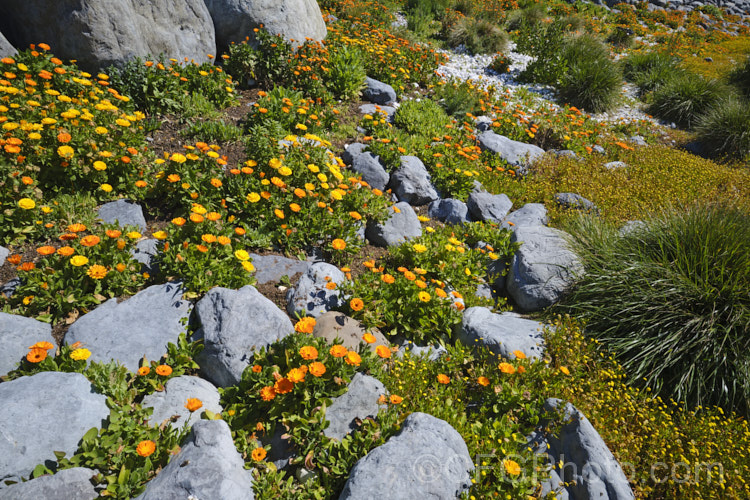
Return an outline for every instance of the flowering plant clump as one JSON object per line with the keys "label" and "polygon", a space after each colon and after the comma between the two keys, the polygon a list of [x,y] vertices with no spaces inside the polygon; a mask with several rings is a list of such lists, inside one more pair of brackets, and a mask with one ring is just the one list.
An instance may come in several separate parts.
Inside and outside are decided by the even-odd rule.
{"label": "flowering plant clump", "polygon": [[37,247],[33,259],[24,261],[18,256],[11,256],[22,282],[10,298],[2,296],[0,300],[19,313],[51,321],[63,319],[75,311],[83,311],[110,298],[133,294],[145,283],[146,277],[141,271],[141,264],[133,259],[131,251],[142,235],[132,228],[120,229],[113,225],[103,225],[88,229],[84,224],[70,224],[64,233],[60,234],[54,243]]}

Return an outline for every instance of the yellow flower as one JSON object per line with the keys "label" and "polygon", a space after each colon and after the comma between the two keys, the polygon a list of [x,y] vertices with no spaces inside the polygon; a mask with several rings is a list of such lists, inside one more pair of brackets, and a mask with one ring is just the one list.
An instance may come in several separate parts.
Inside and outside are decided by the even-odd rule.
{"label": "yellow flower", "polygon": [[241,261],[246,261],[250,259],[249,253],[245,250],[240,249],[235,251],[234,254],[237,259]]}
{"label": "yellow flower", "polygon": [[170,160],[175,162],[178,163],[184,163],[187,159],[184,155],[177,153],[175,153],[171,155]]}
{"label": "yellow flower", "polygon": [[507,473],[515,476],[519,475],[521,471],[520,466],[517,462],[509,459],[503,460],[503,465]]}
{"label": "yellow flower", "polygon": [[89,267],[87,271],[87,275],[93,279],[99,280],[104,278],[107,274],[107,269],[103,266],[96,264]]}
{"label": "yellow flower", "polygon": [[425,245],[419,244],[414,244],[413,247],[414,251],[418,253],[422,253],[427,251],[427,247]]}
{"label": "yellow flower", "polygon": [[104,127],[103,127],[100,126],[95,128],[95,132],[100,135],[103,135],[108,133],[108,130]]}
{"label": "yellow flower", "polygon": [[93,165],[94,169],[98,171],[101,171],[106,170],[107,167],[105,163],[101,161],[95,161]]}
{"label": "yellow flower", "polygon": [[89,262],[88,258],[84,256],[80,255],[74,255],[70,260],[71,265],[78,267],[85,265]]}
{"label": "yellow flower", "polygon": [[244,269],[248,272],[252,272],[255,271],[254,265],[251,262],[247,261],[243,261],[241,264]]}
{"label": "yellow flower", "polygon": [[106,192],[110,192],[114,189],[113,188],[110,184],[105,183],[100,185],[100,189]]}
{"label": "yellow flower", "polygon": [[568,368],[564,366],[561,366],[560,369],[561,372],[566,375],[570,375],[570,372]]}
{"label": "yellow flower", "polygon": [[32,199],[28,198],[24,198],[20,200],[19,199],[18,206],[21,208],[25,210],[30,210],[36,207],[36,203]]}
{"label": "yellow flower", "polygon": [[199,409],[203,406],[203,404],[201,400],[197,398],[188,398],[186,404],[184,405],[186,409],[187,409],[191,412],[193,412]]}
{"label": "yellow flower", "polygon": [[249,202],[254,203],[258,202],[260,199],[260,197],[258,193],[254,192],[247,195],[246,198]]}
{"label": "yellow flower", "polygon": [[159,240],[163,240],[167,238],[168,236],[168,234],[164,231],[157,231],[151,234],[155,239]]}
{"label": "yellow flower", "polygon": [[279,174],[283,176],[288,176],[292,174],[293,173],[292,171],[289,167],[283,166],[278,169]]}
{"label": "yellow flower", "polygon": [[142,237],[141,233],[140,233],[136,231],[133,231],[126,233],[126,235],[129,239],[134,240],[140,239]]}
{"label": "yellow flower", "polygon": [[131,124],[131,122],[125,119],[121,118],[120,118],[116,120],[116,122],[117,124],[123,127],[129,127]]}
{"label": "yellow flower", "polygon": [[65,145],[64,145],[57,148],[57,152],[60,157],[68,159],[73,157],[72,156],[74,155],[74,151],[72,147]]}
{"label": "yellow flower", "polygon": [[429,302],[431,299],[431,297],[429,293],[422,291],[420,293],[419,291],[418,297],[421,302]]}
{"label": "yellow flower", "polygon": [[337,250],[344,250],[346,247],[346,242],[342,239],[337,238],[333,240],[331,244],[334,249]]}
{"label": "yellow flower", "polygon": [[79,348],[72,351],[71,351],[70,355],[71,359],[78,361],[79,360],[84,360],[88,359],[91,355],[91,352],[87,349],[83,348]]}

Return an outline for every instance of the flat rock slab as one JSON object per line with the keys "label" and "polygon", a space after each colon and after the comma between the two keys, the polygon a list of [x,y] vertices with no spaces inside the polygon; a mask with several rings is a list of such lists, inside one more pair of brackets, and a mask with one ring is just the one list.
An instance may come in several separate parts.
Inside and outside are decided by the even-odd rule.
{"label": "flat rock slab", "polygon": [[539,430],[532,434],[530,441],[536,453],[547,456],[551,471],[551,481],[544,485],[542,493],[557,490],[565,497],[577,499],[631,500],[635,498],[622,468],[588,419],[570,403],[565,403],[555,398],[549,398],[544,405],[544,411],[551,417],[560,412],[563,424],[557,432],[550,434]]}
{"label": "flat rock slab", "polygon": [[365,82],[365,87],[362,93],[362,98],[375,104],[384,105],[389,105],[394,103],[397,98],[396,92],[391,85],[385,83],[369,77],[366,77]]}
{"label": "flat rock slab", "polygon": [[344,273],[335,266],[322,262],[318,262],[311,265],[307,271],[300,279],[296,287],[289,289],[286,296],[287,302],[287,311],[291,317],[302,316],[311,316],[316,318],[329,311],[344,304],[337,286],[333,291],[325,287],[330,281],[340,286],[346,279]]}
{"label": "flat rock slab", "polygon": [[376,378],[360,373],[356,373],[349,384],[346,393],[333,399],[330,407],[326,411],[326,419],[330,425],[323,431],[327,437],[340,440],[357,428],[356,419],[363,420],[368,417],[375,417],[381,407],[378,403],[379,396],[387,394],[383,384]]}
{"label": "flat rock slab", "polygon": [[157,476],[148,483],[144,492],[136,500],[184,500],[189,499],[254,500],[252,472],[244,469],[244,461],[234,445],[228,424],[221,420],[200,420],[193,425],[191,432],[181,450]]}
{"label": "flat rock slab", "polygon": [[513,205],[512,201],[504,194],[494,194],[482,191],[475,190],[470,194],[466,204],[470,213],[475,220],[484,221],[488,221],[500,223],[507,215]]}
{"label": "flat rock slab", "polygon": [[[53,346],[57,344],[52,336],[51,325],[31,318],[0,312],[0,341],[4,345],[0,353],[0,375],[4,375],[18,367],[19,364],[29,352],[28,348],[38,342],[43,341],[50,342]],[[55,352],[51,350],[47,353],[51,355]]]}
{"label": "flat rock slab", "polygon": [[393,500],[436,499],[454,499],[471,486],[470,473],[474,466],[466,445],[458,432],[447,423],[428,414],[415,412],[405,419],[398,434],[392,437],[384,444],[372,450],[355,464],[338,500],[386,499]]}
{"label": "flat rock slab", "polygon": [[63,451],[68,458],[74,454],[83,435],[93,427],[99,428],[110,413],[104,395],[95,393],[92,385],[83,375],[76,373],[42,372],[31,376],[27,376],[0,384],[0,481],[2,485],[6,479],[18,481],[22,478],[28,478],[38,464],[57,462],[54,451]]}
{"label": "flat rock slab", "polygon": [[400,156],[400,167],[391,175],[389,186],[397,197],[399,201],[408,203],[414,206],[419,206],[427,204],[440,198],[431,180],[431,176],[421,160],[415,156]]}
{"label": "flat rock slab", "polygon": [[194,340],[203,340],[204,348],[197,358],[203,376],[219,387],[234,385],[240,381],[244,370],[252,362],[254,350],[267,346],[293,332],[294,328],[286,314],[253,287],[248,285],[238,290],[232,290],[220,287],[212,288],[196,305],[196,316],[200,326],[193,337]]}
{"label": "flat rock slab", "polygon": [[[153,412],[149,421],[152,426],[158,426],[166,420],[170,420],[172,426],[181,427],[186,424],[191,427],[202,418],[200,416],[205,409],[217,414],[222,411],[218,389],[213,384],[199,377],[184,375],[170,379],[166,384],[164,391],[158,391],[144,397],[142,404],[143,408],[153,407]],[[197,398],[202,402],[203,406],[192,414],[185,406],[189,398]]]}
{"label": "flat rock slab", "polygon": [[137,226],[141,231],[145,231],[147,227],[142,207],[136,203],[124,199],[120,199],[113,202],[106,203],[99,208],[98,212],[98,216],[104,223],[113,224],[117,223],[120,227],[131,226]]}
{"label": "flat rock slab", "polygon": [[469,210],[466,203],[456,199],[449,198],[436,200],[429,204],[428,209],[428,217],[438,220],[447,224],[463,224],[471,221]]}
{"label": "flat rock slab", "polygon": [[365,234],[368,241],[374,245],[384,247],[393,246],[397,246],[411,239],[416,238],[422,235],[422,230],[420,222],[413,208],[406,202],[398,202],[390,210],[390,216],[384,223],[368,223]]}
{"label": "flat rock slab", "polygon": [[132,258],[142,264],[142,272],[156,273],[155,259],[159,252],[160,245],[158,239],[140,239],[131,251]]}
{"label": "flat rock slab", "polygon": [[0,490],[0,500],[92,500],[100,498],[91,481],[92,477],[98,474],[95,470],[79,467],[60,471],[53,475],[42,476],[24,483],[18,483]]}
{"label": "flat rock slab", "polygon": [[254,275],[258,284],[275,283],[280,281],[283,276],[291,278],[298,273],[304,273],[308,270],[310,263],[296,259],[292,259],[277,255],[265,255],[249,254],[256,269]]}
{"label": "flat rock slab", "polygon": [[514,229],[511,242],[523,242],[511,261],[506,286],[508,293],[523,311],[537,311],[556,303],[572,284],[575,278],[583,272],[583,267],[575,253],[570,250],[566,239],[567,233],[544,226],[521,226]]}
{"label": "flat rock slab", "polygon": [[537,146],[512,140],[506,137],[491,131],[486,131],[477,136],[481,150],[485,151],[489,151],[496,154],[512,166],[519,167],[519,173],[524,176],[528,166],[539,157],[543,155],[545,151]]}
{"label": "flat rock slab", "polygon": [[544,351],[544,342],[542,332],[545,324],[532,320],[524,319],[513,313],[493,313],[486,307],[472,307],[465,310],[461,324],[457,330],[458,338],[465,344],[469,346],[484,346],[494,353],[508,359],[514,359],[518,357],[512,352],[517,350],[521,351],[530,359],[540,359]]}
{"label": "flat rock slab", "polygon": [[[312,334],[314,337],[323,338],[331,345],[338,339],[343,346],[350,350],[357,350],[363,341],[364,334],[368,332],[358,321],[340,312],[334,311],[329,311],[318,317]],[[378,330],[368,331],[375,337],[376,341],[371,344],[365,344],[373,353],[379,344],[388,347],[389,343],[385,336]]]}
{"label": "flat rock slab", "polygon": [[185,332],[185,319],[189,317],[192,307],[189,302],[181,298],[184,291],[179,282],[150,286],[120,304],[116,298],[108,300],[92,311],[80,317],[70,328],[65,336],[65,343],[70,344],[80,342],[93,353],[88,360],[106,362],[116,360],[132,371],[137,371],[141,359],[146,356],[147,360],[157,360],[166,353],[168,343],[177,343],[180,333]]}

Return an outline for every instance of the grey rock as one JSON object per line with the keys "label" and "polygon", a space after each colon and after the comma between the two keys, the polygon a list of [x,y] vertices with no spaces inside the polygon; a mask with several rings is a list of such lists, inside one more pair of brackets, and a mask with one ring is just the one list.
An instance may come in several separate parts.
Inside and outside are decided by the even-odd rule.
{"label": "grey rock", "polygon": [[341,285],[346,279],[344,273],[335,266],[323,262],[319,262],[310,266],[308,270],[300,279],[296,287],[289,289],[286,296],[287,304],[287,311],[292,318],[298,315],[317,317],[343,304],[343,300],[340,296],[339,288],[332,290],[327,289],[326,285],[329,281]]}
{"label": "grey rock", "polygon": [[537,311],[557,302],[569,287],[577,275],[582,273],[583,269],[579,259],[569,248],[566,240],[567,234],[561,231],[543,226],[521,226],[515,228],[510,241],[523,243],[512,259],[506,286],[509,294],[520,308],[525,311]]}
{"label": "grey rock", "polygon": [[288,469],[290,459],[297,456],[295,450],[294,444],[291,439],[283,425],[279,423],[275,426],[273,434],[262,436],[261,441],[264,446],[270,445],[270,449],[265,460],[272,463],[279,469]]}
{"label": "grey rock", "polygon": [[[164,391],[158,391],[144,397],[142,404],[142,408],[153,408],[153,412],[149,421],[151,426],[159,426],[166,420],[170,420],[170,425],[181,427],[186,424],[191,427],[201,419],[201,415],[205,409],[217,414],[222,411],[218,389],[211,383],[199,377],[185,375],[173,378],[166,383]],[[189,398],[198,398],[204,405],[192,414],[185,406]]]}
{"label": "grey rock", "polygon": [[365,150],[369,147],[365,144],[356,142],[345,146],[345,149],[341,156],[342,159],[346,165],[351,165],[353,160],[354,155],[357,155],[365,152]]}
{"label": "grey rock", "polygon": [[[4,347],[0,352],[0,375],[4,375],[16,368],[29,351],[29,346],[41,341],[48,341],[55,347],[56,343],[52,335],[51,325],[31,318],[0,312],[0,339]],[[48,355],[54,355],[54,349],[48,351]]]}
{"label": "grey rock", "polygon": [[549,152],[553,153],[556,157],[560,157],[578,159],[578,155],[573,151],[571,150],[552,150]]}
{"label": "grey rock", "polygon": [[400,202],[395,204],[395,208],[399,211],[392,213],[388,220],[382,223],[368,223],[366,230],[366,238],[374,245],[383,247],[392,246],[396,246],[410,239],[421,236],[422,232],[421,225],[417,216],[412,207],[406,202]]}
{"label": "grey rock", "polygon": [[380,116],[385,112],[385,118],[388,122],[392,122],[394,116],[396,112],[396,107],[392,106],[388,106],[375,104],[364,104],[360,106],[359,111],[362,114],[368,114],[374,117],[381,111]]}
{"label": "grey rock", "polygon": [[17,288],[22,283],[20,278],[14,277],[3,284],[0,288],[0,292],[7,297],[11,297]]}
{"label": "grey rock", "polygon": [[416,206],[427,204],[439,198],[439,196],[432,183],[430,174],[420,159],[414,156],[401,156],[400,159],[401,166],[393,173],[389,185],[400,201]]}
{"label": "grey rock", "polygon": [[261,294],[253,286],[249,285],[236,290],[219,287],[212,288],[196,305],[196,318],[200,325],[194,336],[194,340],[203,340],[204,348],[197,358],[203,376],[219,387],[224,387],[236,384],[240,381],[243,371],[253,360],[253,351],[269,345],[283,338],[295,330],[288,317],[272,302]]}
{"label": "grey rock", "polygon": [[38,464],[56,462],[54,451],[63,451],[69,458],[76,451],[82,436],[93,427],[99,428],[110,413],[104,395],[96,394],[90,382],[80,373],[42,372],[31,376],[26,376],[0,384],[0,427],[3,437],[0,441],[0,486],[6,481],[27,478]]}
{"label": "grey rock", "polygon": [[112,64],[121,65],[134,57],[160,54],[181,60],[185,57],[207,62],[206,54],[216,54],[215,37],[213,23],[203,0],[165,0],[158,2],[144,2],[140,0],[86,0],[60,0],[53,3],[21,0],[5,0],[3,4],[3,14],[0,18],[0,30],[15,47],[25,47],[43,40],[50,45],[56,56],[63,60],[76,59],[79,67],[90,72]]}
{"label": "grey rock", "polygon": [[487,281],[492,284],[490,288],[493,298],[504,294],[506,287],[506,282],[508,266],[509,262],[503,259],[498,258],[493,260],[488,257],[487,264]]}
{"label": "grey rock", "polygon": [[155,259],[159,252],[159,240],[152,238],[139,240],[131,251],[131,254],[134,260],[141,263],[143,272],[156,273],[159,266],[155,263]]}
{"label": "grey rock", "polygon": [[492,125],[493,121],[490,117],[484,116],[477,116],[474,121],[476,128],[480,132],[484,132],[490,130]]}
{"label": "grey rock", "polygon": [[386,498],[390,500],[437,499],[454,499],[471,486],[470,473],[474,467],[466,445],[458,432],[444,421],[424,413],[414,412],[406,418],[398,434],[392,437],[384,444],[372,450],[355,464],[338,500],[371,500]]}
{"label": "grey rock", "polygon": [[168,283],[149,287],[119,304],[116,297],[105,302],[73,323],[65,336],[65,343],[70,344],[80,342],[93,353],[88,361],[108,362],[115,359],[131,371],[137,371],[139,362],[145,355],[148,360],[157,360],[166,353],[168,343],[177,343],[180,334],[185,331],[185,319],[189,317],[192,307],[189,302],[181,298],[184,291],[180,283]]}
{"label": "grey rock", "polygon": [[308,39],[315,41],[322,41],[327,36],[327,28],[318,4],[313,0],[206,0],[206,4],[213,20],[216,33],[217,46],[221,50],[226,50],[232,42],[242,42],[249,35],[251,45],[257,46],[257,42],[253,30],[262,25],[269,33],[281,36],[295,47],[302,45]]}
{"label": "grey rock", "polygon": [[473,191],[469,196],[467,203],[468,208],[471,214],[476,220],[489,221],[500,223],[510,210],[513,204],[506,194],[493,194],[486,192],[481,192]]}
{"label": "grey rock", "polygon": [[555,196],[555,200],[560,207],[567,209],[583,210],[585,211],[598,212],[598,210],[594,203],[578,194],[574,193],[557,193]]}
{"label": "grey rock", "polygon": [[143,213],[142,207],[136,203],[123,199],[119,199],[115,201],[107,203],[101,206],[98,211],[98,217],[104,222],[110,224],[118,223],[121,228],[129,225],[138,227],[142,231],[146,231],[146,222]]}
{"label": "grey rock", "polygon": [[602,146],[598,145],[594,145],[592,149],[595,152],[601,154],[606,154],[606,151]]}
{"label": "grey rock", "polygon": [[[323,338],[331,345],[338,340],[341,344],[349,350],[358,350],[360,345],[363,341],[364,334],[369,332],[356,320],[351,318],[340,312],[333,311],[329,311],[318,317],[312,334],[314,337]],[[376,329],[368,331],[377,339],[373,344],[366,344],[370,350],[374,352],[378,345],[389,346],[389,342],[381,332]]]}
{"label": "grey rock", "polygon": [[5,37],[1,32],[0,34],[0,58],[12,56],[16,54],[17,50],[13,46]]}
{"label": "grey rock", "polygon": [[563,424],[559,430],[553,434],[544,432],[541,428],[531,435],[529,440],[535,452],[548,458],[548,463],[552,471],[552,483],[547,485],[547,490],[557,490],[563,492],[563,498],[586,499],[630,500],[635,498],[623,470],[589,420],[571,404],[551,397],[545,402],[544,409],[548,416],[552,417],[560,412]]}
{"label": "grey rock", "polygon": [[325,435],[330,438],[341,440],[349,433],[357,428],[356,419],[363,420],[368,417],[376,417],[381,405],[378,404],[378,398],[387,393],[384,385],[376,378],[360,373],[356,373],[349,384],[346,393],[333,399],[331,404],[326,411],[326,419],[330,424],[324,431]]}
{"label": "grey rock", "polygon": [[4,265],[6,259],[9,254],[9,250],[6,248],[2,246],[0,246],[0,266]]}
{"label": "grey rock", "polygon": [[627,167],[626,163],[622,161],[614,161],[604,164],[603,166],[609,170],[613,170],[621,168]]}
{"label": "grey rock", "polygon": [[352,156],[351,167],[353,171],[361,175],[363,180],[369,184],[374,189],[384,190],[390,181],[390,177],[381,163],[378,156],[370,152],[363,152],[358,154],[353,152]]}
{"label": "grey rock", "polygon": [[263,256],[255,254],[249,254],[256,269],[254,275],[258,284],[263,284],[273,282],[279,282],[284,275],[291,279],[295,275],[299,273],[305,273],[309,267],[310,263],[296,259],[292,259],[277,255],[267,255]]}
{"label": "grey rock", "polygon": [[492,287],[485,283],[483,283],[478,285],[474,295],[477,297],[482,299],[493,300],[494,296]]}
{"label": "grey rock", "polygon": [[428,346],[419,346],[409,341],[405,341],[399,348],[395,355],[398,358],[403,358],[406,353],[413,357],[425,356],[430,361],[434,362],[441,358],[442,356],[447,354],[447,350],[442,345]]}
{"label": "grey rock", "polygon": [[539,322],[522,318],[512,313],[497,314],[484,307],[472,307],[465,310],[462,320],[461,325],[457,327],[457,336],[460,341],[469,346],[482,346],[487,348],[492,352],[507,359],[515,359],[514,350],[522,351],[529,359],[539,359],[544,353],[544,342],[542,333],[544,325]]}
{"label": "grey rock", "polygon": [[252,472],[244,469],[244,461],[234,445],[229,427],[223,420],[200,420],[193,425],[191,432],[181,450],[157,476],[148,483],[144,492],[136,500],[184,500],[189,498],[202,499],[243,500],[254,500]]}
{"label": "grey rock", "polygon": [[53,475],[42,476],[24,483],[19,483],[0,489],[0,500],[52,500],[56,499],[75,500],[93,500],[99,496],[90,479],[96,475],[98,471],[80,467],[60,471]]}
{"label": "grey rock", "polygon": [[466,203],[456,199],[449,198],[447,199],[441,199],[433,201],[428,207],[428,216],[433,219],[449,224],[463,224],[471,221],[469,214],[469,210]]}
{"label": "grey rock", "polygon": [[639,135],[636,135],[629,138],[630,142],[631,142],[636,145],[641,146],[647,146],[648,144],[643,137]]}
{"label": "grey rock", "polygon": [[528,166],[534,161],[545,153],[543,149],[533,145],[512,140],[504,136],[495,133],[491,131],[486,131],[478,136],[479,143],[481,150],[495,153],[511,165],[517,168],[519,175],[525,175]]}
{"label": "grey rock", "polygon": [[529,203],[505,217],[502,222],[501,227],[506,229],[527,226],[543,226],[547,224],[548,220],[546,208],[543,204],[535,203]]}
{"label": "grey rock", "polygon": [[363,99],[379,105],[389,105],[394,103],[397,98],[396,93],[392,86],[380,81],[367,77],[365,80],[365,88],[362,94]]}

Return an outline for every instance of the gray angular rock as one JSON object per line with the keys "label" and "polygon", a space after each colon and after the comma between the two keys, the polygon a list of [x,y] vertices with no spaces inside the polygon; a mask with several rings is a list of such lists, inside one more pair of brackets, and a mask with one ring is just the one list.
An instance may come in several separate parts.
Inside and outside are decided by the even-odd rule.
{"label": "gray angular rock", "polygon": [[365,152],[365,150],[369,147],[365,144],[356,142],[345,146],[345,149],[341,155],[341,159],[347,165],[351,165],[353,160],[354,155],[357,155]]}
{"label": "gray angular rock", "polygon": [[422,232],[421,225],[417,216],[412,207],[407,202],[400,202],[395,204],[396,211],[392,213],[388,220],[382,223],[368,223],[366,230],[366,238],[374,245],[383,247],[399,245],[407,240],[421,236]]}
{"label": "gray angular rock", "polygon": [[570,150],[550,150],[549,152],[553,153],[556,157],[561,157],[577,159],[579,157],[578,156],[574,151]]}
{"label": "gray angular rock", "polygon": [[507,229],[525,226],[545,226],[548,221],[546,208],[543,204],[537,203],[528,203],[519,209],[511,213],[503,219],[501,227]]}
{"label": "gray angular rock", "polygon": [[[367,114],[372,115],[374,118],[379,111],[385,113],[385,118],[388,122],[392,122],[395,112],[396,112],[396,108],[392,106],[383,106],[376,104],[364,104],[360,106],[359,111],[362,114]],[[382,113],[379,115],[382,116]]]}
{"label": "gray angular rock", "polygon": [[[50,342],[53,346],[57,344],[52,336],[51,325],[31,318],[0,312],[0,340],[4,346],[0,353],[0,375],[4,375],[16,368],[23,359],[29,352],[29,347],[37,342],[44,341]],[[53,355],[54,350],[50,350],[47,355]]]}
{"label": "gray angular rock", "polygon": [[148,239],[143,239],[136,242],[135,246],[131,251],[132,258],[142,264],[142,272],[156,273],[158,269],[158,265],[155,263],[155,259],[159,252],[159,240],[152,238]]}
{"label": "gray angular rock", "polygon": [[470,213],[476,220],[485,221],[490,221],[499,223],[505,218],[512,207],[513,204],[506,194],[495,194],[479,191],[472,191],[467,201],[467,206]]}
{"label": "gray angular rock", "polygon": [[17,50],[12,45],[5,37],[1,32],[0,34],[0,58],[12,56],[16,54]]}
{"label": "gray angular rock", "polygon": [[623,236],[643,228],[648,227],[644,221],[636,220],[632,221],[628,221],[620,228],[619,233],[622,237]]}
{"label": "gray angular rock", "polygon": [[552,397],[544,403],[544,410],[550,417],[560,412],[563,424],[556,433],[546,433],[541,428],[529,438],[535,453],[546,455],[553,474],[553,482],[547,485],[547,490],[557,489],[569,498],[579,500],[603,499],[608,500],[630,500],[635,498],[623,470],[589,420],[571,404]]}
{"label": "gray angular rock", "polygon": [[98,471],[80,467],[60,471],[52,475],[42,476],[23,483],[19,483],[0,489],[0,500],[52,500],[56,499],[75,500],[93,500],[99,496],[90,479],[96,475]]}
{"label": "gray angular rock", "polygon": [[575,253],[571,251],[566,240],[567,234],[561,231],[543,226],[519,226],[514,229],[511,242],[523,242],[511,261],[506,287],[509,294],[520,308],[525,311],[537,311],[556,303],[573,282],[576,276],[583,272],[583,267]]}
{"label": "gray angular rock", "polygon": [[365,82],[365,88],[362,94],[362,98],[375,104],[384,105],[389,105],[394,103],[397,98],[396,93],[392,86],[385,83],[369,77],[366,77]]}
{"label": "gray angular rock", "polygon": [[139,204],[123,199],[119,199],[115,201],[107,203],[101,206],[98,211],[98,216],[104,223],[113,224],[117,223],[123,228],[128,225],[132,226],[136,226],[142,231],[146,230],[146,223],[142,208]]}
{"label": "gray angular rock", "polygon": [[244,461],[234,445],[229,427],[223,420],[200,420],[193,425],[191,432],[180,451],[159,474],[146,485],[146,490],[135,500],[185,500],[189,498],[204,499],[239,500],[254,500],[252,472],[244,469]]}
{"label": "gray angular rock", "polygon": [[403,358],[407,351],[411,357],[425,356],[428,360],[433,362],[438,360],[442,356],[447,354],[447,350],[442,345],[428,346],[419,346],[414,344],[410,341],[405,341],[399,348],[395,355],[398,358]]}
{"label": "gray angular rock", "polygon": [[168,342],[177,343],[180,333],[185,332],[185,319],[189,317],[192,307],[189,302],[181,298],[184,291],[180,283],[168,283],[149,287],[120,303],[116,297],[105,302],[92,311],[82,316],[69,328],[64,340],[68,345],[79,341],[93,353],[88,361],[105,361],[116,360],[132,371],[137,371],[141,359],[145,356],[149,360],[157,360],[166,353]]}
{"label": "gray angular rock", "polygon": [[[314,337],[323,338],[331,345],[338,339],[343,346],[350,350],[357,350],[363,341],[364,334],[368,332],[358,321],[340,312],[333,311],[329,311],[318,317],[312,334]],[[376,329],[369,331],[377,340],[371,344],[366,344],[370,350],[374,352],[378,345],[389,346],[389,342],[381,332]]]}
{"label": "gray angular rock", "polygon": [[356,373],[349,384],[346,393],[333,399],[331,404],[326,411],[326,419],[330,424],[324,431],[325,435],[330,438],[341,440],[350,432],[357,428],[355,419],[363,420],[368,417],[375,417],[381,407],[378,403],[379,396],[386,394],[385,386],[376,378],[360,373]]}
{"label": "gray angular rock", "polygon": [[193,338],[204,342],[204,348],[197,359],[202,375],[220,388],[236,384],[240,381],[244,369],[252,362],[254,349],[259,349],[279,340],[295,330],[287,315],[253,287],[248,285],[236,290],[219,287],[212,288],[196,305],[195,311],[197,320],[200,325]]}
{"label": "gray angular rock", "polygon": [[69,458],[75,452],[82,437],[92,427],[99,428],[110,413],[104,395],[95,393],[92,384],[80,373],[43,372],[30,376],[26,376],[0,384],[0,426],[2,438],[0,442],[0,486],[7,480],[18,480],[28,477],[39,463],[56,462],[54,451],[64,451]]}
{"label": "gray angular rock", "polygon": [[594,203],[578,194],[574,193],[557,193],[554,198],[560,207],[567,209],[582,210],[596,212],[599,211]]}
{"label": "gray angular rock", "polygon": [[438,199],[439,196],[431,181],[431,176],[420,159],[414,156],[400,156],[400,162],[401,166],[392,174],[389,184],[399,201],[406,202],[414,206],[424,205]]}
{"label": "gray angular rock", "polygon": [[609,170],[613,170],[621,168],[627,167],[626,163],[622,161],[614,161],[604,164],[603,166]]}
{"label": "gray angular rock", "polygon": [[9,254],[9,250],[6,248],[2,246],[0,246],[0,267],[4,264],[6,259]]}
{"label": "gray angular rock", "polygon": [[478,139],[481,150],[495,153],[511,165],[518,168],[517,171],[520,175],[525,175],[528,166],[546,152],[537,146],[512,140],[506,137],[491,131],[487,131],[479,134]]}
{"label": "gray angular rock", "polygon": [[351,156],[352,159],[350,164],[353,171],[361,175],[363,180],[369,184],[374,189],[385,190],[390,180],[390,176],[382,165],[378,156],[370,152],[364,152],[360,153],[353,153]]}
{"label": "gray angular rock", "polygon": [[647,146],[648,144],[644,138],[642,136],[638,135],[634,135],[629,138],[629,141],[636,145],[641,146]]}
{"label": "gray angular rock", "polygon": [[322,262],[318,262],[311,265],[307,272],[301,277],[296,287],[289,289],[286,296],[287,304],[287,311],[292,318],[298,315],[317,317],[343,304],[343,300],[340,296],[339,288],[332,290],[326,289],[326,284],[332,282],[340,286],[346,279],[344,273],[335,266]]}
{"label": "gray angular rock", "polygon": [[15,277],[6,282],[0,286],[0,292],[7,297],[11,297],[17,288],[17,287],[21,285],[21,278]]}
{"label": "gray angular rock", "polygon": [[313,0],[204,0],[211,16],[216,34],[217,47],[221,51],[227,50],[232,42],[240,43],[249,36],[251,45],[257,45],[254,29],[263,25],[270,34],[279,35],[296,47],[305,43],[306,38],[318,41],[323,40],[327,34],[327,29],[317,2]]}
{"label": "gray angular rock", "polygon": [[449,224],[463,224],[471,221],[467,204],[459,200],[449,198],[447,199],[441,199],[433,201],[428,207],[428,216],[433,219]]}
{"label": "gray angular rock", "polygon": [[492,118],[485,116],[477,116],[474,121],[476,128],[479,132],[484,132],[490,130],[493,122]]}
{"label": "gray angular rock", "polygon": [[[184,375],[172,378],[165,384],[165,391],[158,391],[144,397],[142,404],[143,408],[154,408],[149,422],[151,426],[158,426],[166,420],[170,420],[171,425],[181,427],[186,424],[191,427],[202,418],[200,416],[205,409],[217,414],[222,411],[218,389],[211,383],[199,377]],[[189,398],[198,398],[204,405],[192,414],[185,406]]]}
{"label": "gray angular rock", "polygon": [[213,23],[203,0],[165,0],[158,2],[145,2],[141,0],[61,0],[52,3],[20,0],[5,0],[3,4],[3,14],[0,18],[0,30],[15,47],[25,47],[43,41],[50,45],[54,54],[62,60],[77,59],[78,66],[90,72],[112,64],[121,65],[132,57],[163,54],[167,57],[181,60],[185,57],[207,62],[207,54],[216,54],[215,36]]}
{"label": "gray angular rock", "polygon": [[492,352],[507,359],[515,359],[514,350],[522,351],[529,359],[540,359],[544,351],[544,342],[542,333],[544,325],[539,322],[522,318],[515,314],[506,312],[501,314],[493,313],[486,307],[471,307],[464,311],[461,324],[456,329],[457,338],[467,346],[482,346],[487,348]]}
{"label": "gray angular rock", "polygon": [[474,467],[466,445],[458,432],[447,423],[428,414],[416,412],[406,418],[398,434],[392,437],[384,444],[372,450],[355,464],[338,500],[371,500],[386,498],[390,500],[439,499],[454,499],[471,486],[470,473]]}
{"label": "gray angular rock", "polygon": [[249,254],[256,269],[254,275],[258,284],[263,284],[273,282],[279,282],[284,275],[291,279],[295,275],[299,273],[305,273],[310,266],[309,262],[292,259],[277,255],[265,255]]}

